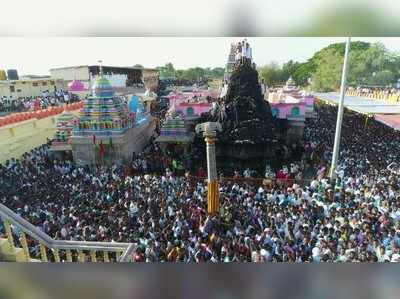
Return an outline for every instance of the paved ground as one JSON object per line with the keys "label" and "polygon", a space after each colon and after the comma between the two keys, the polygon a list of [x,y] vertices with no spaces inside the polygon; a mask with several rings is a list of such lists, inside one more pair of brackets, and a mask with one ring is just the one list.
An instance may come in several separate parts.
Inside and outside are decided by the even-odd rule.
{"label": "paved ground", "polygon": [[[357,112],[365,114],[400,114],[400,103],[395,103],[387,101],[381,100],[373,100],[368,98],[349,96],[345,96],[344,103],[346,107]],[[314,96],[323,100],[336,104],[338,104],[339,100],[339,93],[332,92],[330,93],[314,93]]]}

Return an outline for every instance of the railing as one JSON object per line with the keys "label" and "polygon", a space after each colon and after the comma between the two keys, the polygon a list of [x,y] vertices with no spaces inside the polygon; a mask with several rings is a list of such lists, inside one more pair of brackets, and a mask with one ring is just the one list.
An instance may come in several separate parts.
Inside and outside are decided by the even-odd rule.
{"label": "railing", "polygon": [[[46,262],[50,261],[61,262],[60,254],[65,253],[66,258],[65,261],[69,262],[73,262],[75,258],[79,262],[83,262],[87,261],[96,262],[101,261],[108,262],[115,257],[115,261],[120,262],[128,262],[132,261],[132,254],[136,247],[135,243],[103,242],[81,241],[73,241],[55,240],[2,204],[0,202],[0,217],[3,221],[6,235],[12,249],[14,246],[14,236],[11,225],[15,226],[18,230],[19,234],[19,241],[23,249],[26,261],[31,261],[30,253],[26,234],[35,241],[39,243],[40,255],[41,261]],[[52,252],[53,259],[49,261],[48,251]]]}
{"label": "railing", "polygon": [[364,97],[376,100],[385,100],[393,102],[398,102],[400,99],[400,92],[388,93],[384,91],[372,91],[366,92],[354,90],[347,90],[346,93],[347,96],[353,96]]}
{"label": "railing", "polygon": [[41,109],[34,111],[29,110],[27,111],[17,112],[13,113],[0,117],[0,127],[24,121],[35,118],[40,119],[51,116],[54,116],[63,112],[64,110],[69,111],[76,110],[82,108],[83,103],[82,101],[76,102],[69,104],[65,104],[58,106],[51,106],[45,109]]}
{"label": "railing", "polygon": [[[299,180],[297,179],[279,179],[273,178],[251,177],[218,177],[219,183],[223,183],[227,182],[234,183],[239,183],[237,184],[243,183],[250,184],[256,186],[264,186],[270,188],[286,188],[291,187],[295,184],[301,186],[305,186],[311,183],[312,179],[307,179],[303,178]],[[205,182],[207,179],[207,177],[189,176],[189,180],[192,182]]]}

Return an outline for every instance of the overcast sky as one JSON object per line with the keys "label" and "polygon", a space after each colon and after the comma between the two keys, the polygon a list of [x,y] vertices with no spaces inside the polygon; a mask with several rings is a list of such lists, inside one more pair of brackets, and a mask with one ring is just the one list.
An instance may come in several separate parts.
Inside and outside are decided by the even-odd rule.
{"label": "overcast sky", "polygon": [[[172,62],[176,68],[185,68],[197,66],[204,67],[225,66],[231,42],[237,41],[241,38],[213,38],[141,37],[134,38],[120,37],[111,38],[105,37],[98,38],[90,37],[60,37],[38,38],[14,37],[0,38],[0,69],[17,69],[20,75],[29,74],[44,75],[49,74],[49,68],[68,66],[97,64],[98,59],[102,59],[104,65],[123,66],[131,66],[135,64],[140,64],[146,67],[154,67],[162,65],[168,62]],[[253,48],[253,58],[259,66],[273,61],[283,63],[291,59],[298,61],[305,61],[317,51],[331,43],[344,41],[346,38],[306,38],[270,37],[262,38],[248,38]],[[361,40],[371,42],[381,42],[390,50],[400,52],[400,38],[383,38],[353,38],[353,40]]]}

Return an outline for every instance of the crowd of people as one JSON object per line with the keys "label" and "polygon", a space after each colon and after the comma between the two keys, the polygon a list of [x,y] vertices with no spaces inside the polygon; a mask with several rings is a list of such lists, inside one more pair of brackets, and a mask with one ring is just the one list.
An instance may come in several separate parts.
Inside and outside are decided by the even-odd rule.
{"label": "crowd of people", "polygon": [[74,102],[79,101],[79,98],[75,95],[71,94],[63,90],[59,90],[54,92],[44,91],[40,96],[22,97],[17,98],[4,96],[0,97],[0,112],[14,112],[33,111],[41,109],[45,109],[51,106],[57,106]]}
{"label": "crowd of people", "polygon": [[377,98],[392,99],[396,101],[399,101],[400,97],[400,86],[394,87],[389,86],[385,87],[378,87],[358,86],[351,86],[347,88],[347,93],[350,94],[354,94],[358,96],[367,97]]}
{"label": "crowd of people", "polygon": [[143,152],[139,154],[133,154],[131,166],[133,174],[149,174],[160,175],[164,174],[166,170],[170,170],[178,176],[184,176],[185,171],[189,171],[193,169],[192,160],[189,154],[183,154],[179,155],[176,153],[172,152],[167,149],[163,151],[157,144],[151,143],[149,147]]}
{"label": "crowd of people", "polygon": [[[203,180],[194,178],[187,172],[177,175],[178,171],[170,168],[158,148],[151,149],[154,155],[136,154],[128,170],[120,166],[89,168],[51,159],[46,145],[31,151],[18,160],[13,159],[0,166],[0,201],[55,239],[130,242],[137,244],[133,257],[136,262],[379,262],[400,262],[400,199],[398,171],[400,138],[399,133],[373,120],[366,125],[362,115],[346,111],[343,124],[340,161],[335,182],[326,178],[331,156],[337,109],[331,106],[317,105],[317,118],[307,120],[305,131],[305,148],[310,153],[312,163],[319,172],[308,184],[264,184],[258,181],[223,179],[219,184],[220,210],[218,217],[208,217],[207,212],[207,183]],[[268,169],[271,176],[284,176],[284,172],[301,172],[296,165],[291,165],[279,173],[273,173]]]}

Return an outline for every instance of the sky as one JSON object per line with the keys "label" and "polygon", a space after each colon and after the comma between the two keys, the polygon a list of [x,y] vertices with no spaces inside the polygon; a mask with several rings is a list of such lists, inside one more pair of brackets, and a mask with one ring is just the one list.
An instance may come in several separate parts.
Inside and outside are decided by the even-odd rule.
{"label": "sky", "polygon": [[[226,62],[231,42],[237,42],[242,38],[208,37],[210,38],[176,37],[0,37],[1,52],[0,59],[0,69],[17,69],[20,75],[32,74],[37,75],[48,75],[51,68],[70,66],[97,64],[101,58],[104,65],[121,66],[132,66],[139,63],[145,67],[156,67],[171,61],[177,69],[199,66],[204,67],[223,67]],[[320,38],[284,37],[256,37],[247,39],[253,48],[253,58],[257,65],[262,65],[274,62],[281,64],[291,59],[296,61],[303,62],[310,58],[315,52],[332,43],[345,41],[345,38],[337,37]],[[400,38],[352,38],[352,41],[359,40],[370,42],[382,42],[389,50],[400,52]]]}

